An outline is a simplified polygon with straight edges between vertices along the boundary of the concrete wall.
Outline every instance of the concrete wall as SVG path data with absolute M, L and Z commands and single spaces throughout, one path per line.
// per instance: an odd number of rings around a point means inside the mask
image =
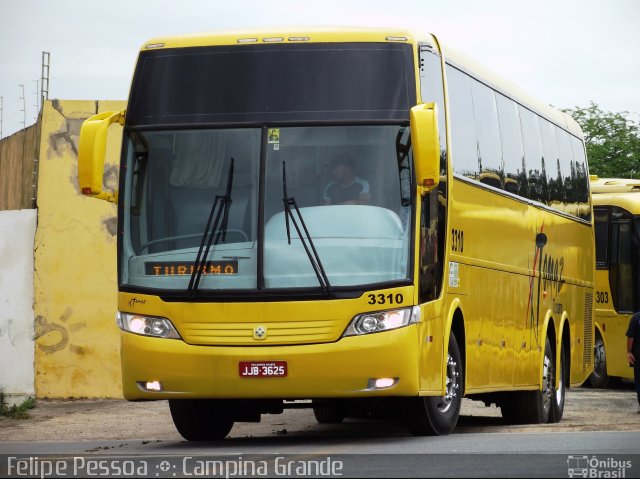
M 8 137 L 0 140 L 0 210 L 17 210 L 34 208 L 34 199 L 36 194 L 34 173 L 35 161 L 38 155 L 37 148 L 39 124 L 36 124 L 19 131 Z
M 124 102 L 69 101 L 54 101 L 44 103 L 41 124 L 38 193 L 38 225 L 35 237 L 35 291 L 35 391 L 37 397 L 121 397 L 121 382 L 118 332 L 114 320 L 117 307 L 116 257 L 116 206 L 111 203 L 81 196 L 77 183 L 77 149 L 80 126 L 84 120 L 95 113 L 126 108 Z M 110 163 L 105 170 L 104 181 L 111 187 L 117 186 L 118 171 L 117 167 L 122 131 L 121 127 L 113 125 L 108 148 Z
M 0 389 L 9 405 L 20 402 L 30 396 L 34 396 L 34 364 L 33 255 L 34 236 L 36 228 L 36 210 L 17 210 L 13 211 L 0 211 Z

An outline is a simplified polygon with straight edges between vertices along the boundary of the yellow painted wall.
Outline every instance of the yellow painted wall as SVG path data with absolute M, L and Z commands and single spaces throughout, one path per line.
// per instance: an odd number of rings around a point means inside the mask
M 111 203 L 81 196 L 77 182 L 77 152 L 80 127 L 85 118 L 100 112 L 125 108 L 125 102 L 52 100 L 43 104 L 37 201 L 38 217 L 34 254 L 35 362 L 35 388 L 37 397 L 122 397 L 118 330 L 114 320 L 117 307 L 116 250 L 116 206 Z M 117 187 L 117 167 L 122 131 L 116 124 L 110 131 L 108 151 L 110 165 L 105 168 L 105 186 Z

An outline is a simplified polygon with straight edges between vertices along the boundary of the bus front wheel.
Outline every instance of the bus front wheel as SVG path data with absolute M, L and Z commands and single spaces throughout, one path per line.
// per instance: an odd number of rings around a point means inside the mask
M 318 401 L 313 401 L 313 412 L 316 419 L 319 424 L 337 424 L 342 423 L 345 418 L 346 413 L 345 408 L 337 404 L 317 402 Z
M 408 399 L 409 403 L 406 411 L 407 415 L 406 422 L 411 433 L 418 436 L 433 435 L 446 435 L 452 432 L 458 422 L 464 389 L 464 379 L 462 359 L 456 338 L 452 331 L 449 340 L 446 374 L 446 394 L 442 397 L 421 397 Z
M 183 438 L 189 441 L 207 441 L 220 440 L 225 438 L 233 427 L 234 421 L 228 401 L 179 399 L 181 400 L 169 400 L 169 405 L 172 418 L 176 428 Z

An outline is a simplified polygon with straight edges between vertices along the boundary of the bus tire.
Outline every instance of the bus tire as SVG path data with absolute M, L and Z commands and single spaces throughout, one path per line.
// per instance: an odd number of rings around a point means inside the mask
M 524 407 L 523 403 L 524 403 L 523 399 L 524 393 L 517 391 L 516 392 L 502 393 L 500 402 L 498 404 L 500 408 L 502 416 L 506 424 L 520 424 L 525 423 L 525 419 L 521 412 Z
M 345 418 L 346 410 L 345 412 L 344 408 L 336 405 L 317 403 L 314 402 L 313 406 L 313 412 L 316 419 L 319 424 L 337 424 L 342 423 Z
M 602 389 L 607 387 L 610 379 L 607 373 L 607 366 L 605 345 L 600 334 L 596 334 L 596 337 L 594 345 L 594 369 L 592 373 L 589 377 L 589 382 L 592 387 L 598 389 Z
M 451 332 L 449 340 L 446 379 L 446 388 L 447 394 L 443 397 L 425 397 L 409 398 L 406 410 L 406 423 L 411 433 L 416 436 L 435 435 L 447 435 L 453 431 L 458 422 L 464 389 L 464 370 L 462 362 L 462 358 L 455 335 Z
M 555 393 L 554 383 L 555 379 L 554 366 L 554 359 L 550 341 L 548 336 L 545 342 L 542 385 L 542 390 L 528 391 L 518 391 L 506 394 L 500 405 L 502 416 L 506 423 L 511 424 L 542 424 L 550 422 L 551 409 Z M 562 409 L 564 406 L 564 394 L 562 400 Z
M 206 400 L 176 399 L 168 401 L 172 418 L 176 428 L 183 438 L 189 441 L 212 441 L 224 439 L 233 427 L 234 421 L 232 413 L 232 408 L 229 407 L 228 401 Z
M 551 407 L 549 421 L 551 423 L 557 423 L 562 419 L 564 408 L 566 389 L 566 383 L 568 379 L 568 373 L 567 366 L 568 364 L 566 347 L 565 349 L 561 343 L 560 358 L 560 364 L 555 367 L 556 375 L 559 375 L 559 381 L 558 388 L 554 388 L 552 396 Z

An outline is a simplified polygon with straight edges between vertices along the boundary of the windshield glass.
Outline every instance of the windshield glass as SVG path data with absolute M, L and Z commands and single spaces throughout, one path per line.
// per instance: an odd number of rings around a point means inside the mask
M 271 128 L 267 148 L 265 212 L 265 286 L 275 288 L 298 286 L 318 286 L 318 280 L 297 231 L 290 226 L 291 245 L 287 234 L 283 198 L 283 175 L 286 175 L 287 196 L 294 199 L 316 249 L 320 261 L 332 286 L 364 285 L 407 278 L 407 265 L 409 246 L 408 223 L 410 216 L 410 205 L 402 206 L 399 170 L 395 144 L 397 135 L 406 129 L 396 126 L 361 126 L 337 127 Z
M 321 287 L 313 264 L 319 261 L 331 287 L 354 287 L 408 279 L 411 207 L 409 188 L 409 158 L 398 153 L 396 144 L 408 141 L 408 127 L 377 126 L 332 126 L 250 129 L 170 130 L 131 133 L 128 137 L 123 219 L 124 233 L 121 249 L 121 284 L 128 286 L 186 292 L 210 215 L 226 216 L 210 234 L 214 239 L 202 268 L 198 291 L 202 294 L 212 290 L 272 290 Z M 305 250 L 296 225 L 307 230 L 318 256 L 313 259 Z M 285 196 L 299 221 L 288 225 L 285 216 Z M 221 207 L 221 197 L 228 197 L 227 211 Z M 262 169 L 264 187 L 260 189 Z
M 200 283 L 201 287 L 231 289 L 256 289 L 257 270 L 258 186 L 261 129 L 211 130 L 141 132 L 130 135 L 127 158 L 124 236 L 122 251 L 122 265 L 123 283 L 153 288 L 172 289 L 187 289 L 193 266 L 208 220 L 217 197 L 223 196 L 227 193 L 231 163 L 233 167 L 228 216 L 224 233 L 208 255 Z

